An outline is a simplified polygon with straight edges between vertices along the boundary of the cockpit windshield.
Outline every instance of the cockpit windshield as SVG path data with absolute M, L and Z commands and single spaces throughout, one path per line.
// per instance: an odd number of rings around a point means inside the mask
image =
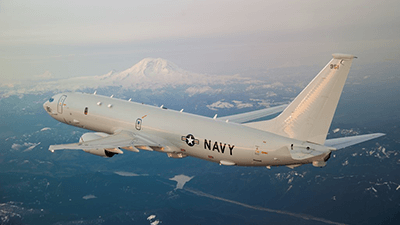
M 49 102 L 53 102 L 54 100 L 54 98 L 50 98 L 49 101 Z

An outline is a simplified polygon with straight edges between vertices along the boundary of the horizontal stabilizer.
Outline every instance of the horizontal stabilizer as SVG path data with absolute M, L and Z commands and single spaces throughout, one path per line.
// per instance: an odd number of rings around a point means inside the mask
M 283 111 L 283 110 L 289 105 L 285 104 L 280 106 L 272 107 L 268 108 L 254 111 L 228 116 L 218 118 L 218 120 L 225 120 L 223 121 L 229 120 L 229 122 L 238 123 L 245 123 L 254 120 L 272 115 Z
M 386 135 L 382 133 L 372 133 L 374 134 L 358 135 L 359 136 L 346 137 L 331 139 L 326 140 L 325 145 L 325 146 L 337 148 L 335 149 L 341 149 L 350 146 L 360 143 L 376 138 Z

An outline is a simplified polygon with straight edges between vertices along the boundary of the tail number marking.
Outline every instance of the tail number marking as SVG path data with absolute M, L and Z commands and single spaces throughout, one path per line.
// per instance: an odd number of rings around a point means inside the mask
M 330 69 L 334 69 L 338 70 L 339 68 L 339 64 L 330 64 Z

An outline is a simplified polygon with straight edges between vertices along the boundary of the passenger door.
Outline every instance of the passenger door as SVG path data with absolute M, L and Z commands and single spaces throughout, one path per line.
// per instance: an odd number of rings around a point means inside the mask
M 58 102 L 57 109 L 58 113 L 61 114 L 63 113 L 64 103 L 65 100 L 67 96 L 66 95 L 62 95 L 59 100 Z

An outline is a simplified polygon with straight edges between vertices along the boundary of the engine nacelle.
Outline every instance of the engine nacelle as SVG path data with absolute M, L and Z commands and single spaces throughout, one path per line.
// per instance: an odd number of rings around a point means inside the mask
M 99 156 L 107 158 L 109 158 L 115 155 L 116 154 L 122 154 L 122 151 L 118 149 L 86 149 L 85 152 Z M 81 143 L 98 139 L 103 138 L 109 136 L 108 134 L 99 132 L 95 132 L 97 133 L 87 133 L 83 134 L 79 140 L 79 143 Z
M 91 149 L 89 150 L 84 150 L 85 152 L 95 155 L 107 158 L 109 158 L 113 156 L 118 153 L 115 153 L 108 151 L 105 149 Z

